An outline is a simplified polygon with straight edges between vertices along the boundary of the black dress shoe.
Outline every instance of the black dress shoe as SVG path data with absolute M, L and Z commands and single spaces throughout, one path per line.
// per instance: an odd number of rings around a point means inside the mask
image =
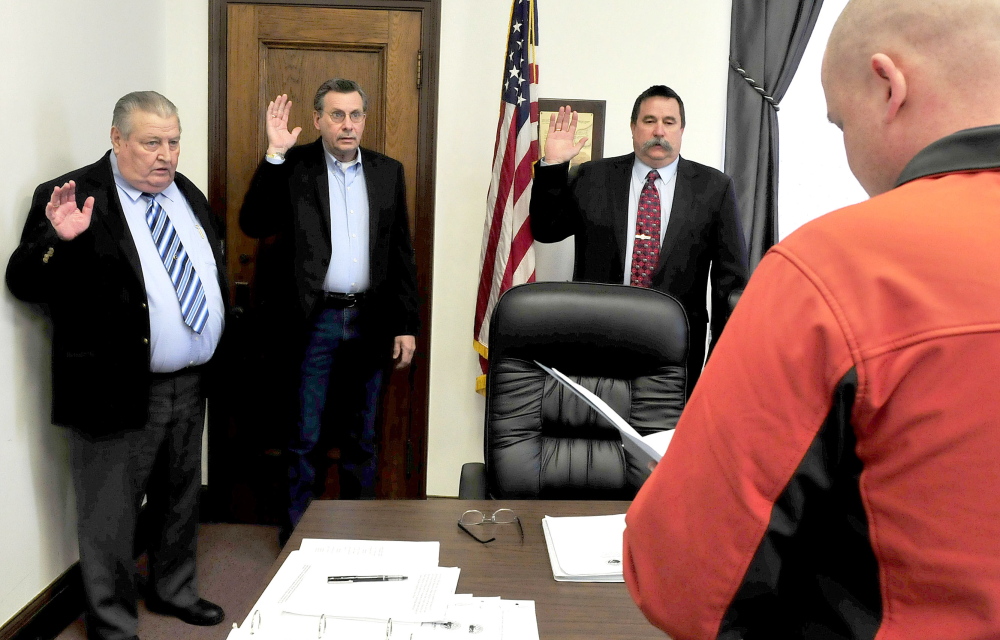
M 146 599 L 146 606 L 149 611 L 156 613 L 175 617 L 188 624 L 202 626 L 211 626 L 220 624 L 226 618 L 223 609 L 217 605 L 201 598 L 192 605 L 181 607 L 154 599 Z

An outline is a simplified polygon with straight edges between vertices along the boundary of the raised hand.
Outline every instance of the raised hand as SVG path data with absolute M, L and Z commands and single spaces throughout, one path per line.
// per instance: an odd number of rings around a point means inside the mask
M 265 124 L 268 142 L 267 154 L 283 154 L 295 144 L 302 128 L 298 126 L 291 131 L 288 130 L 288 119 L 292 102 L 288 99 L 287 94 L 281 94 L 268 104 L 265 115 Z
M 556 164 L 569 161 L 581 151 L 587 141 L 586 136 L 574 142 L 578 121 L 578 113 L 572 110 L 569 106 L 559 108 L 558 114 L 554 113 L 550 115 L 548 130 L 543 152 L 543 158 L 547 163 Z
M 72 240 L 89 228 L 91 222 L 94 203 L 94 197 L 88 197 L 85 201 L 82 210 L 77 207 L 75 182 L 71 180 L 61 187 L 56 186 L 45 209 L 46 215 L 60 239 L 65 241 Z

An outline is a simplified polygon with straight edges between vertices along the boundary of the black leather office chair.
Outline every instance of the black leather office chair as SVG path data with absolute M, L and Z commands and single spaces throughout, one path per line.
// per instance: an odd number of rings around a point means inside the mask
M 642 435 L 675 427 L 685 401 L 688 323 L 682 306 L 674 298 L 654 290 L 617 285 L 565 282 L 540 282 L 512 288 L 500 298 L 491 317 L 485 425 L 485 462 L 463 465 L 460 498 L 631 499 L 650 472 L 625 453 L 617 430 L 540 368 L 535 361 L 557 369 L 599 396 Z

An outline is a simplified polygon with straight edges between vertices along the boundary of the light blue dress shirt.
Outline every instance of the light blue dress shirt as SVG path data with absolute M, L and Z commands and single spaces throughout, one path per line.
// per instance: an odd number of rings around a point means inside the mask
M 161 373 L 174 372 L 186 367 L 204 364 L 210 360 L 219 342 L 224 327 L 224 307 L 214 255 L 205 233 L 189 204 L 175 183 L 171 184 L 156 198 L 169 217 L 203 285 L 209 310 L 209 318 L 201 334 L 196 333 L 184 322 L 175 290 L 154 243 L 145 217 L 148 201 L 141 197 L 142 192 L 128 183 L 120 173 L 116 157 L 112 152 L 111 162 L 119 199 L 135 246 L 138 252 L 146 291 L 150 325 L 150 371 Z
M 636 157 L 633 166 L 630 183 L 626 240 L 623 284 L 630 284 L 639 199 L 642 189 L 645 184 L 648 173 L 653 169 Z M 671 212 L 676 182 L 676 174 L 679 157 L 670 164 L 657 170 L 660 177 L 654 181 L 659 195 L 661 217 L 660 230 L 660 241 L 661 247 Z
M 324 284 L 324 291 L 347 293 L 363 292 L 369 287 L 369 204 L 360 148 L 354 160 L 346 163 L 341 162 L 324 149 L 327 167 L 330 205 L 331 258 Z

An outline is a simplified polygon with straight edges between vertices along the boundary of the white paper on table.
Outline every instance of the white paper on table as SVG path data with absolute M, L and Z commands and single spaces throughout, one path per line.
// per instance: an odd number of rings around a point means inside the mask
M 623 582 L 622 557 L 623 534 L 625 529 L 625 514 L 600 516 L 562 517 L 545 516 L 542 521 L 543 531 L 548 549 L 554 577 L 557 581 L 604 582 Z
M 313 538 L 304 538 L 298 550 L 314 553 L 322 553 L 345 559 L 369 560 L 375 563 L 381 562 L 397 565 L 435 567 L 439 564 L 440 541 L 417 542 L 403 541 L 381 541 Z
M 557 370 L 535 361 L 537 365 L 582 399 L 585 403 L 596 411 L 618 429 L 622 436 L 622 442 L 628 452 L 644 465 L 648 461 L 659 462 L 666 450 L 674 433 L 673 429 L 662 431 L 646 436 L 642 436 L 599 397 L 584 387 L 575 382 Z
M 534 601 L 526 600 L 500 600 L 503 613 L 503 627 L 502 640 L 539 640 L 539 636 Z
M 226 640 L 316 640 L 319 636 L 320 616 L 303 616 L 284 613 L 279 610 L 265 610 L 254 609 L 242 626 L 232 628 Z
M 425 622 L 417 624 L 407 624 L 404 628 L 413 632 L 412 640 L 432 640 L 440 638 L 471 637 L 467 634 L 474 634 L 475 640 L 503 640 L 503 611 L 500 598 L 456 597 L 449 602 L 445 615 L 439 620 Z
M 444 619 L 432 622 L 416 623 L 403 622 L 393 625 L 393 633 L 412 640 L 433 640 L 449 638 L 474 637 L 478 640 L 539 640 L 533 601 L 520 601 L 504 600 L 498 597 L 474 597 L 470 595 L 455 595 L 449 606 Z
M 407 568 L 395 567 L 385 570 L 396 575 L 405 575 L 407 580 L 380 582 L 327 582 L 330 575 L 359 575 L 360 568 L 352 567 L 344 568 L 343 563 L 322 563 L 322 554 L 310 554 L 308 560 L 311 565 L 279 600 L 281 610 L 290 613 L 309 615 L 322 615 L 344 618 L 387 619 L 410 621 L 438 620 L 445 614 L 447 606 L 457 587 L 460 570 L 456 567 Z
M 309 611 L 309 595 L 301 595 L 315 582 L 321 582 L 323 587 L 383 586 L 407 583 L 411 580 L 394 583 L 325 583 L 328 575 L 407 574 L 420 571 L 439 571 L 435 561 L 428 567 L 430 553 L 425 550 L 411 558 L 415 564 L 405 567 L 396 563 L 393 553 L 384 553 L 376 561 L 363 554 L 335 554 L 295 550 L 290 553 L 265 589 L 239 628 L 234 632 L 233 640 L 244 638 L 251 628 L 254 615 L 258 615 L 260 621 L 271 620 L 269 627 L 273 630 L 277 620 L 284 620 L 289 617 L 283 614 L 289 601 L 295 601 L 296 595 L 305 600 L 305 605 L 298 613 L 315 614 L 316 620 L 310 623 L 314 639 L 319 615 L 333 611 L 323 611 L 321 607 L 314 611 Z M 348 544 L 347 548 L 372 548 L 395 549 L 397 545 L 368 541 L 341 541 L 346 543 L 359 543 L 358 547 Z M 458 569 L 453 569 L 454 574 L 438 586 L 446 590 L 450 587 L 452 595 L 457 585 Z M 435 557 L 440 543 L 417 543 L 433 549 Z M 380 607 L 378 613 L 372 617 L 386 618 Z M 298 620 L 291 618 L 289 623 L 294 625 Z M 261 640 L 256 633 L 253 640 Z

